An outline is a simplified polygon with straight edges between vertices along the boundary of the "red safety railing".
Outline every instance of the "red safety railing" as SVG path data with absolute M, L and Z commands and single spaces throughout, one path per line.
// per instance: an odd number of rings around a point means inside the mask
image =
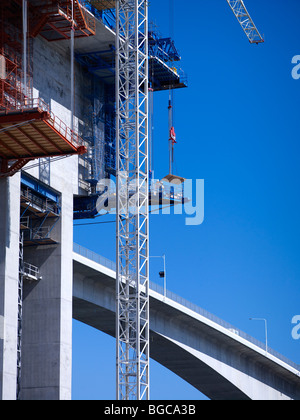
M 22 112 L 28 112 L 32 110 L 36 110 L 40 112 L 45 112 L 50 116 L 47 119 L 47 123 L 56 131 L 70 143 L 75 147 L 84 146 L 84 140 L 80 137 L 78 133 L 73 130 L 64 122 L 56 115 L 51 111 L 49 105 L 40 98 L 35 98 L 37 99 L 26 100 L 18 110 L 18 108 L 15 110 Z

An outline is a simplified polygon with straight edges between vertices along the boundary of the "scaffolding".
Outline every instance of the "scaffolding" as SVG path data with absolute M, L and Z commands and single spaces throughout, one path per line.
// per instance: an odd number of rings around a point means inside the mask
M 26 101 L 32 99 L 32 52 L 32 46 L 29 39 L 24 40 L 24 35 L 22 31 L 23 24 L 22 19 L 23 18 L 22 9 L 18 4 L 12 1 L 9 1 L 0 3 L 0 55 L 2 62 L 3 69 L 0 80 L 0 111 L 16 109 L 26 103 Z M 24 42 L 26 45 L 26 61 L 24 58 Z M 24 69 L 24 63 L 26 64 Z
M 108 96 L 106 86 L 96 75 L 92 74 L 89 79 L 90 87 L 86 86 L 87 93 L 86 98 L 88 105 L 85 109 L 86 110 L 83 118 L 85 127 L 83 139 L 88 143 L 88 152 L 84 157 L 85 163 L 84 180 L 90 184 L 90 189 L 91 193 L 95 193 L 98 182 L 108 177 L 106 161 L 106 144 L 110 141 L 107 135 L 106 125 L 108 116 L 107 109 Z
M 175 45 L 174 40 L 170 37 L 164 37 L 159 31 L 157 26 L 151 21 L 149 32 L 149 80 L 153 91 L 159 91 L 172 89 L 173 90 L 187 87 L 187 77 L 183 70 L 176 64 L 182 60 L 179 52 Z
M 21 233 L 19 243 L 19 268 L 18 291 L 18 320 L 17 343 L 17 392 L 16 399 L 20 401 L 21 385 L 21 362 L 22 340 L 22 325 L 23 303 L 23 291 L 24 269 L 24 255 L 23 236 Z
M 49 41 L 57 41 L 71 38 L 71 33 L 76 37 L 95 35 L 95 19 L 81 4 L 78 0 L 9 0 L 0 4 L 0 131 L 0 177 L 12 176 L 26 165 L 30 160 L 55 156 L 62 156 L 76 154 L 84 154 L 87 150 L 81 138 L 70 128 L 51 112 L 50 107 L 39 99 L 33 99 L 32 50 L 32 39 L 39 34 Z
M 28 101 L 26 105 L 21 105 L 13 110 L 7 110 L 4 112 L 0 112 L 0 177 L 12 176 L 31 160 L 39 158 L 72 155 L 81 155 L 86 153 L 87 149 L 83 140 L 75 131 L 70 129 L 63 121 L 50 111 L 49 106 L 40 99 Z
M 20 225 L 20 229 L 23 235 L 23 242 L 24 246 L 50 245 L 54 245 L 58 243 L 54 234 L 54 229 L 60 218 L 61 207 L 59 194 L 57 194 L 40 182 L 32 180 L 28 175 L 22 174 L 21 181 L 21 193 L 20 204 L 21 210 Z
M 93 36 L 96 32 L 96 25 L 94 16 L 87 11 L 82 5 L 80 0 L 28 0 L 29 32 L 29 36 L 35 38 L 38 34 L 50 42 L 70 39 L 72 26 L 74 26 L 74 34 L 75 38 Z
M 187 77 L 183 70 L 178 65 L 174 65 L 175 62 L 179 62 L 181 58 L 174 41 L 171 37 L 164 37 L 159 31 L 157 26 L 151 22 L 148 34 L 149 52 L 149 81 L 154 91 L 183 88 L 187 87 Z M 92 73 L 97 74 L 103 81 L 105 78 L 107 83 L 114 83 L 115 77 L 115 48 L 111 46 L 107 50 L 99 51 L 99 50 L 75 55 L 78 61 Z M 83 0 L 86 8 L 105 24 L 115 31 L 116 29 L 116 21 L 115 0 Z
M 83 119 L 85 124 L 84 139 L 89 145 L 89 151 L 85 158 L 80 160 L 81 169 L 80 174 L 81 186 L 90 193 L 90 201 L 81 196 L 75 197 L 74 204 L 75 211 L 74 219 L 96 217 L 97 213 L 92 206 L 95 201 L 95 187 L 99 180 L 116 176 L 116 104 L 115 91 L 116 69 L 116 49 L 111 40 L 100 48 L 92 50 L 76 52 L 75 59 L 84 69 L 90 73 L 93 84 L 92 91 L 88 93 L 89 104 L 86 108 L 86 114 Z M 163 37 L 155 25 L 151 24 L 148 31 L 149 83 L 152 92 L 187 87 L 187 81 L 186 76 L 177 64 L 181 58 L 173 40 L 169 37 Z M 83 0 L 84 7 L 107 26 L 116 31 L 116 0 L 105 1 L 101 0 Z M 102 88 L 101 100 L 99 101 L 100 92 L 97 86 Z M 87 85 L 87 92 L 92 88 Z
M 17 378 L 16 397 L 17 401 L 21 399 L 21 386 L 22 364 L 22 339 L 23 299 L 23 291 L 24 281 L 37 281 L 41 279 L 39 275 L 39 268 L 31 264 L 24 261 L 24 236 L 22 230 L 21 232 L 19 242 L 19 267 L 18 290 L 18 316 L 17 339 Z
M 96 32 L 96 26 L 95 17 L 83 7 L 79 0 L 8 0 L 0 3 L 0 60 L 2 70 L 0 76 L 0 110 L 7 110 L 19 108 L 26 104 L 28 100 L 32 100 L 32 39 L 39 35 L 49 41 L 57 41 L 70 39 L 73 32 L 75 38 L 93 36 Z

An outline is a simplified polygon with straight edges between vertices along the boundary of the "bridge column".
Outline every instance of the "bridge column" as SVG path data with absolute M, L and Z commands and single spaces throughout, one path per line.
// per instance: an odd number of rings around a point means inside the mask
M 18 288 L 19 266 L 19 211 L 20 189 L 20 177 L 18 174 L 11 178 L 0 179 L 0 400 L 16 400 L 17 369 L 17 336 L 18 314 Z
M 71 400 L 72 342 L 72 294 L 73 272 L 72 262 L 73 240 L 73 193 L 70 188 L 63 191 L 61 198 L 61 215 L 50 236 L 57 241 L 58 245 L 49 245 L 29 247 L 24 248 L 24 260 L 39 267 L 42 279 L 37 282 L 24 283 L 23 318 L 22 363 L 21 400 Z

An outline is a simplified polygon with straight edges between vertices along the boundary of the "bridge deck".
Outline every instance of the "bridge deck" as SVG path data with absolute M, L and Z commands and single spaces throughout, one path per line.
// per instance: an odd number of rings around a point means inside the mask
M 151 283 L 150 302 L 151 357 L 177 374 L 212 399 L 260 399 L 267 395 L 273 398 L 283 398 L 300 399 L 300 380 L 299 366 L 270 349 L 266 354 L 265 345 L 202 309 L 169 292 L 163 297 L 163 289 L 159 286 Z M 114 336 L 115 332 L 115 263 L 74 244 L 74 318 Z M 276 383 L 276 390 L 274 395 L 274 383 Z

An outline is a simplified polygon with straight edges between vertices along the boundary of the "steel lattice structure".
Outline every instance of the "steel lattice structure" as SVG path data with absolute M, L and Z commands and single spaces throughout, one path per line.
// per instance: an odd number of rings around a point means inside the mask
M 117 307 L 116 326 L 117 348 L 117 400 L 136 400 L 149 399 L 149 175 L 148 152 L 148 2 L 144 0 L 116 0 L 116 25 L 117 29 L 116 44 L 116 107 L 117 179 Z
M 254 44 L 263 43 L 264 39 L 259 32 L 247 10 L 244 4 L 243 0 L 227 0 L 228 3 L 240 24 L 248 38 L 250 42 Z

